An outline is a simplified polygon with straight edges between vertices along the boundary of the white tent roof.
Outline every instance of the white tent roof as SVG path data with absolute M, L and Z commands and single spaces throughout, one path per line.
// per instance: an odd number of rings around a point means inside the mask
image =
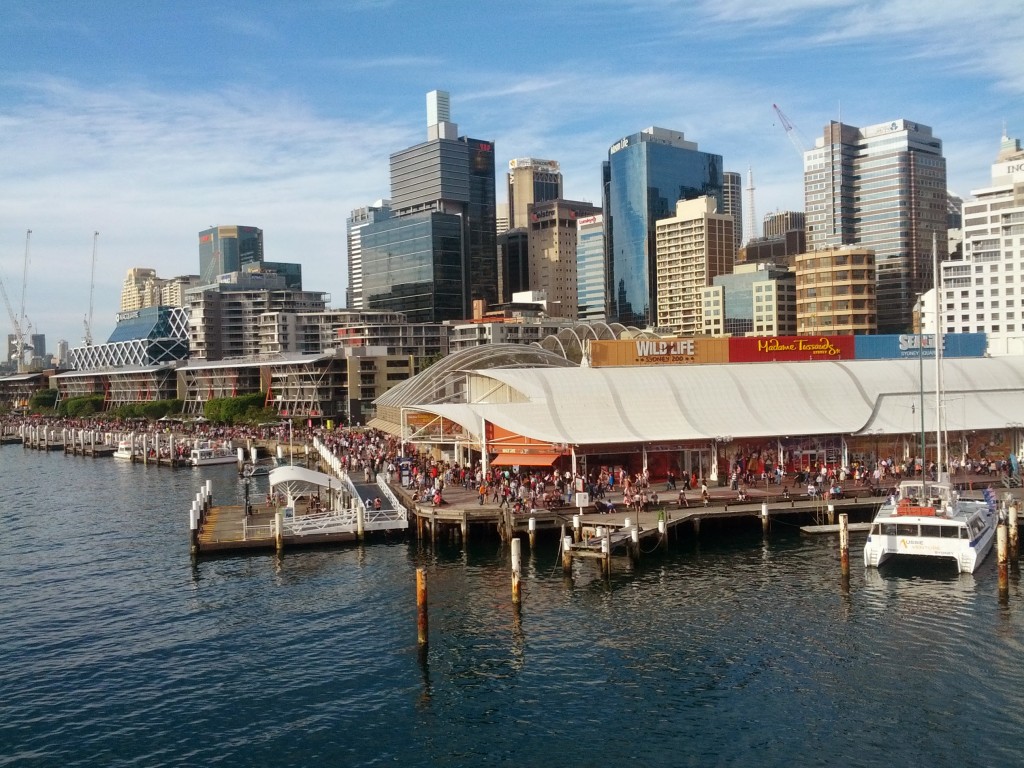
M 269 476 L 271 489 L 283 484 L 293 496 L 301 490 L 311 487 L 328 487 L 330 483 L 339 484 L 337 480 L 327 474 L 301 467 L 286 465 L 271 469 Z
M 765 437 L 824 434 L 900 434 L 921 430 L 921 396 L 923 375 L 925 430 L 934 431 L 935 367 L 932 361 L 902 360 L 847 361 L 596 368 L 508 368 L 477 370 L 472 373 L 501 383 L 507 387 L 479 387 L 497 402 L 461 404 L 421 404 L 418 409 L 449 417 L 478 437 L 483 418 L 505 429 L 537 439 L 577 445 L 737 437 Z M 948 358 L 942 364 L 946 429 L 995 429 L 1024 419 L 1024 357 L 998 358 Z

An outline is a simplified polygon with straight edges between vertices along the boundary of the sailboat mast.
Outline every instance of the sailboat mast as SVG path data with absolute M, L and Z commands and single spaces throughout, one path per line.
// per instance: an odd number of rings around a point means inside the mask
M 941 362 L 943 343 L 941 328 L 941 304 L 939 288 L 939 268 L 937 250 L 937 234 L 933 232 L 932 252 L 935 305 L 935 332 L 934 336 L 935 356 L 936 430 L 936 455 L 937 479 L 942 479 L 943 474 L 943 439 L 942 416 L 943 407 L 942 398 L 942 369 Z

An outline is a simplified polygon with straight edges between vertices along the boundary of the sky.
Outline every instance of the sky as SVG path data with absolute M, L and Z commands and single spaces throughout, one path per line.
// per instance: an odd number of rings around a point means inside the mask
M 413 0 L 195 1 L 189 0 L 0 0 L 0 271 L 15 315 L 23 314 L 53 352 L 59 338 L 80 345 L 91 302 L 93 338 L 104 342 L 114 327 L 122 283 L 129 267 L 151 267 L 162 277 L 199 273 L 198 231 L 214 225 L 241 224 L 263 228 L 266 260 L 302 263 L 305 289 L 328 292 L 330 307 L 343 308 L 346 283 L 345 220 L 351 210 L 389 196 L 389 154 L 426 140 L 426 92 L 446 89 L 460 134 L 496 143 L 498 202 L 504 202 L 507 160 L 526 156 L 559 161 L 567 198 L 600 202 L 600 164 L 615 141 L 652 125 L 678 130 L 705 151 L 722 155 L 725 169 L 753 175 L 755 215 L 803 208 L 801 145 L 809 149 L 831 119 L 862 127 L 902 118 L 931 126 L 944 145 L 949 188 L 962 196 L 987 185 L 1002 133 L 1024 139 L 1024 1 L 990 0 L 985 5 L 947 0 L 590 0 L 583 2 Z M 772 106 L 777 103 L 794 128 L 787 132 Z M 14 332 L 6 312 L 0 314 L 0 334 Z

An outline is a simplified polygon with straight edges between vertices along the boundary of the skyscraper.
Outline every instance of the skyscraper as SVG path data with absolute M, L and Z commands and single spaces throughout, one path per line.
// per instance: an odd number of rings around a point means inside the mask
M 941 265 L 939 311 L 942 333 L 987 333 L 989 355 L 1024 355 L 1024 290 L 1015 279 L 1024 274 L 1024 151 L 1019 140 L 1003 135 L 995 163 L 991 167 L 991 182 L 987 187 L 972 190 L 973 198 L 963 203 L 963 231 L 962 260 L 950 260 Z M 934 317 L 925 317 L 925 326 L 934 331 Z
M 863 128 L 832 122 L 824 128 L 824 135 L 804 157 L 807 249 L 816 250 L 843 245 L 854 245 L 874 250 L 877 279 L 878 333 L 897 333 L 911 330 L 914 303 L 932 284 L 932 239 L 937 235 L 939 261 L 946 257 L 946 169 L 941 140 L 933 136 L 931 127 L 902 119 Z
M 263 263 L 263 233 L 261 229 L 249 226 L 217 226 L 199 232 L 200 268 L 200 276 L 204 284 L 216 283 L 219 275 L 241 271 L 244 266 Z
M 744 232 L 744 225 L 742 195 L 743 191 L 741 174 L 734 172 L 724 172 L 723 177 L 723 206 L 720 212 L 733 216 L 735 228 L 735 246 L 736 250 L 746 241 L 744 238 L 754 237 L 756 233 Z
M 529 291 L 544 291 L 548 299 L 549 315 L 576 319 L 578 314 L 577 269 L 577 220 L 600 213 L 599 208 L 588 203 L 558 199 L 529 205 L 528 230 Z
M 462 316 L 469 316 L 471 301 L 481 299 L 491 306 L 497 302 L 497 262 L 494 142 L 458 136 L 458 128 L 450 119 L 449 95 L 445 92 L 433 91 L 427 95 L 428 141 L 391 155 L 391 212 L 395 218 L 432 213 L 458 217 L 461 222 L 461 241 L 458 245 L 462 260 L 460 279 L 464 287 Z M 365 306 L 404 310 L 398 296 L 388 298 L 387 280 L 378 278 L 375 284 L 378 293 L 370 295 L 365 289 L 369 261 L 364 238 L 363 253 Z M 364 229 L 364 237 L 372 229 L 389 226 L 386 221 Z M 445 252 L 450 254 L 452 243 L 445 242 Z M 427 252 L 418 251 L 420 259 Z M 381 264 L 376 256 L 373 263 Z
M 578 319 L 585 321 L 605 321 L 607 314 L 606 302 L 605 253 L 605 236 L 603 215 L 598 214 L 593 216 L 577 219 L 577 285 Z
M 390 216 L 390 200 L 378 200 L 374 204 L 353 210 L 346 222 L 347 242 L 348 279 L 346 291 L 346 309 L 364 309 L 361 230 L 368 224 L 386 219 Z
M 657 293 L 657 325 L 683 335 L 701 334 L 704 330 L 703 301 L 703 289 L 711 285 L 716 276 L 731 272 L 734 263 L 735 223 L 731 215 L 716 212 L 716 199 L 707 195 L 693 200 L 679 200 L 676 204 L 676 215 L 659 221 L 656 225 Z
M 655 324 L 658 305 L 655 244 L 655 222 L 675 214 L 677 202 L 708 195 L 713 197 L 719 211 L 723 205 L 723 176 L 721 156 L 699 151 L 696 143 L 685 140 L 682 133 L 661 128 L 653 127 L 623 138 L 610 147 L 608 161 L 603 170 L 605 183 L 605 221 L 608 240 L 608 295 L 610 320 L 642 327 Z
M 528 205 L 535 204 L 562 198 L 562 176 L 557 161 L 530 158 L 521 158 L 509 160 L 509 170 L 507 177 L 509 228 L 527 227 L 529 223 Z

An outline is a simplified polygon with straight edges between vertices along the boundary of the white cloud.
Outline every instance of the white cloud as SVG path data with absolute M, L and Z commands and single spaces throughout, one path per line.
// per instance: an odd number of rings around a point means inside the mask
M 265 229 L 267 260 L 302 262 L 307 288 L 330 291 L 337 305 L 343 299 L 345 218 L 351 209 L 388 195 L 388 153 L 412 140 L 406 127 L 319 118 L 304 106 L 278 94 L 229 91 L 170 95 L 143 89 L 108 91 L 86 89 L 58 79 L 37 79 L 20 84 L 28 99 L 0 115 L 5 137 L 0 156 L 7 182 L 0 189 L 0 261 L 9 287 L 16 274 L 20 285 L 24 230 L 34 229 L 25 313 L 50 335 L 75 335 L 87 306 L 92 231 L 101 231 L 95 303 L 97 336 L 104 336 L 118 307 L 121 280 L 130 266 L 151 266 L 164 276 L 199 272 L 196 232 L 212 224 L 251 224 Z

